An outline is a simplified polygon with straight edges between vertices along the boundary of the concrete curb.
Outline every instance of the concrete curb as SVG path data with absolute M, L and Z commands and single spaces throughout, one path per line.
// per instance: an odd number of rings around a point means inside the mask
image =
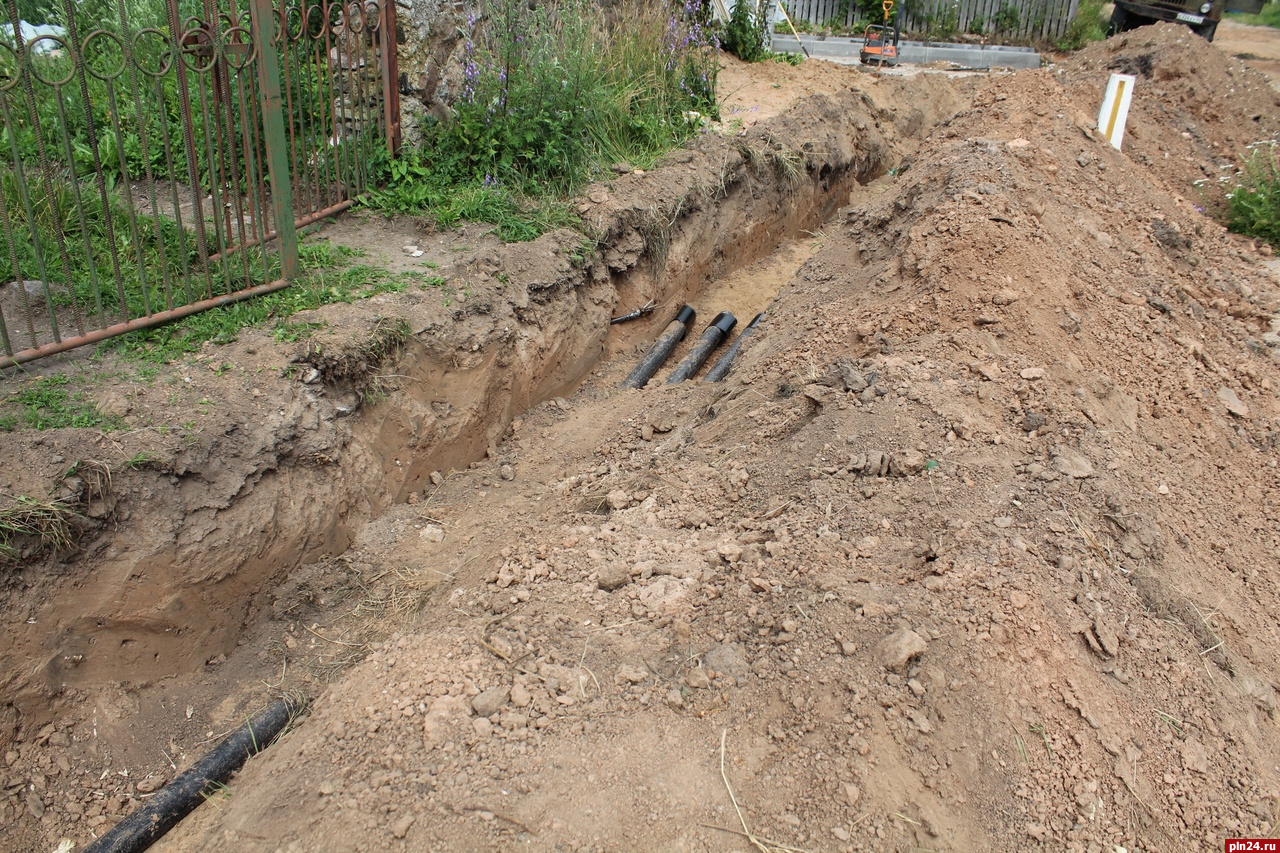
M 1032 48 L 994 45 L 972 45 L 949 43 L 901 41 L 899 45 L 900 62 L 918 64 L 939 61 L 952 63 L 968 68 L 990 68 L 1035 69 L 1041 66 L 1041 55 Z M 804 46 L 812 57 L 845 63 L 857 63 L 862 42 L 860 38 L 802 36 Z M 792 35 L 773 34 L 771 48 L 777 52 L 800 53 L 800 42 Z

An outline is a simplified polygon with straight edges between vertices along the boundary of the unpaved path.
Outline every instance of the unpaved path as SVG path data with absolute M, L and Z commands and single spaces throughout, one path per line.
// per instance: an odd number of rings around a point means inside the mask
M 1219 24 L 1213 44 L 1228 54 L 1244 60 L 1247 65 L 1272 79 L 1272 85 L 1280 87 L 1280 30 L 1270 27 L 1247 25 L 1226 19 Z
M 251 491 L 323 503 L 306 477 L 329 478 L 353 546 L 272 578 L 226 657 L 155 684 L 84 684 L 53 703 L 49 726 L 15 728 L 3 805 L 14 850 L 85 838 L 173 772 L 154 745 L 184 762 L 252 705 L 292 686 L 319 697 L 310 715 L 160 845 L 160 850 L 753 850 L 743 831 L 804 850 L 1214 850 L 1229 836 L 1270 833 L 1280 804 L 1277 726 L 1280 490 L 1280 292 L 1257 245 L 1227 234 L 1198 209 L 1253 140 L 1280 131 L 1280 102 L 1265 80 L 1178 27 L 1155 27 L 1094 47 L 1054 69 L 970 82 L 918 78 L 891 84 L 850 69 L 767 67 L 769 93 L 793 80 L 823 91 L 779 106 L 735 147 L 703 146 L 693 157 L 592 190 L 582 212 L 608 234 L 600 254 L 582 270 L 565 261 L 580 249 L 558 237 L 517 249 L 461 251 L 448 292 L 322 312 L 333 325 L 305 350 L 322 389 L 309 391 L 300 370 L 283 386 L 300 401 Z M 772 306 L 729 381 L 618 392 L 617 383 L 684 296 L 700 309 L 699 331 L 717 309 Z M 486 365 L 542 352 L 541 327 L 591 345 L 603 360 L 514 419 L 492 401 L 513 396 Z M 351 347 L 387 316 L 408 316 L 414 339 L 385 365 L 363 349 L 387 396 L 341 420 L 327 406 L 355 375 Z M 1089 126 L 1110 68 L 1140 73 L 1125 153 L 1112 151 Z M 598 339 L 555 320 L 570 308 L 591 323 L 651 298 L 666 312 Z M 833 216 L 786 180 L 788 162 L 844 193 Z M 438 463 L 431 435 L 470 442 L 478 462 Z M 350 470 L 352 457 L 385 477 L 383 494 Z M 718 171 L 736 154 L 767 169 Z M 474 400 L 464 395 L 467 378 L 489 377 Z M 21 445 L 28 459 L 65 445 Z M 446 431 L 491 406 L 467 433 Z M 437 326 L 423 319 L 460 294 Z M 547 348 L 552 366 L 583 356 Z

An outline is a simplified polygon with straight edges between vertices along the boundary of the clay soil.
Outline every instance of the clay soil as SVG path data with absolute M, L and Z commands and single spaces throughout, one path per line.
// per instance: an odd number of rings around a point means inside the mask
M 1280 812 L 1280 397 L 1280 285 L 1269 248 L 1230 233 L 1208 216 L 1253 144 L 1280 133 L 1280 99 L 1266 77 L 1179 27 L 1158 25 L 1092 47 L 1039 71 L 955 79 L 930 73 L 894 80 L 817 62 L 747 67 L 725 60 L 723 125 L 656 167 L 591 187 L 579 208 L 597 240 L 562 231 L 521 246 L 500 246 L 480 225 L 447 234 L 358 212 L 316 237 L 363 248 L 375 264 L 437 270 L 448 284 L 316 311 L 313 336 L 287 344 L 255 331 L 173 367 L 152 385 L 103 382 L 99 401 L 129 428 L 5 434 L 7 493 L 59 495 L 81 508 L 77 548 L 5 569 L 0 849 L 30 851 L 99 836 L 254 711 L 286 691 L 312 700 L 309 712 L 156 846 L 160 851 L 467 850 L 611 851 L 1216 850 L 1227 837 L 1274 837 Z M 718 310 L 765 315 L 725 382 L 617 387 L 682 301 L 698 308 L 697 334 Z M 1122 153 L 1101 141 L 1093 124 L 1109 69 L 1140 76 Z M 67 359 L 40 368 L 89 376 L 103 365 Z M 647 319 L 610 328 L 607 320 L 654 299 Z

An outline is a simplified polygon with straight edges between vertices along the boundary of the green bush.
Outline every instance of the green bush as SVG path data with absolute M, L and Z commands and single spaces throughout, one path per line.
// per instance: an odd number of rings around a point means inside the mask
M 1277 141 L 1273 140 L 1257 146 L 1237 178 L 1237 185 L 1227 196 L 1227 226 L 1231 231 L 1262 239 L 1280 249 L 1280 172 L 1276 160 Z
M 992 19 L 992 24 L 996 33 L 1010 33 L 1017 30 L 1021 22 L 1021 18 L 1017 8 L 1013 4 L 1006 2 L 996 13 Z
M 767 43 L 767 20 L 763 10 L 758 8 L 761 0 L 737 0 L 725 28 L 722 42 L 723 48 L 746 62 L 759 62 L 766 58 L 769 53 Z
M 449 120 L 427 127 L 423 146 L 383 165 L 386 188 L 370 194 L 369 203 L 392 212 L 428 213 L 447 226 L 461 218 L 494 222 L 505 239 L 527 239 L 573 218 L 543 199 L 567 196 L 620 161 L 642 168 L 698 131 L 705 117 L 716 118 L 715 85 L 718 59 L 714 37 L 708 30 L 705 7 L 694 0 L 671 9 L 652 2 L 615 8 L 609 25 L 591 0 L 555 0 L 532 9 L 525 0 L 496 0 L 487 7 L 488 20 L 468 22 L 474 38 L 465 45 L 462 87 Z
M 1102 0 L 1082 0 L 1075 16 L 1070 23 L 1066 32 L 1056 45 L 1059 50 L 1070 51 L 1081 49 L 1091 42 L 1105 40 L 1108 21 L 1104 16 Z

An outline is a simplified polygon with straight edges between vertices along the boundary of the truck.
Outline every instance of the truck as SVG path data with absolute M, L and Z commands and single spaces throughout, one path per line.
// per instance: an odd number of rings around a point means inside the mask
M 1264 0 L 1115 0 L 1108 33 L 1113 35 L 1159 21 L 1180 22 L 1186 24 L 1195 32 L 1211 43 L 1224 11 L 1235 11 L 1257 13 L 1261 11 Z

